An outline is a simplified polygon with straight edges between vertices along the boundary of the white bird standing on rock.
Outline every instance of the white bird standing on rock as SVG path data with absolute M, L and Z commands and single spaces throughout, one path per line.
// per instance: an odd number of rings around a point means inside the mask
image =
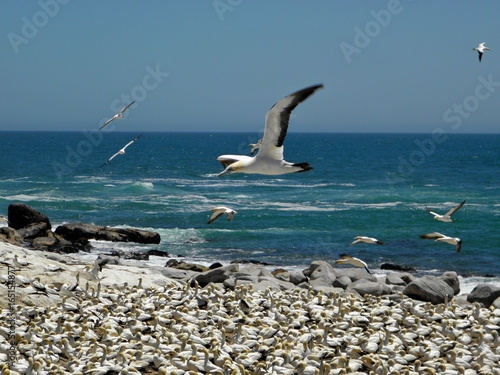
M 370 270 L 368 269 L 367 264 L 363 261 L 361 259 L 350 256 L 346 254 L 341 254 L 340 257 L 342 258 L 335 261 L 336 264 L 350 264 L 354 266 L 364 268 L 367 272 L 371 274 Z
M 485 42 L 481 42 L 483 43 L 478 44 L 478 46 L 472 50 L 476 50 L 479 54 L 479 60 L 481 63 L 482 57 L 482 56 L 485 50 L 490 50 L 490 48 L 484 46 Z
M 455 238 L 444 235 L 437 232 L 432 232 L 434 233 L 425 234 L 420 236 L 420 238 L 425 239 L 435 239 L 435 241 L 444 242 L 451 244 L 456 246 L 456 253 L 460 253 L 461 249 L 462 241 L 460 238 Z
M 233 215 L 239 213 L 234 210 L 230 208 L 222 206 L 220 206 L 212 209 L 211 211 L 214 211 L 208 222 L 209 225 L 223 214 L 226 214 L 228 221 L 232 221 L 233 219 Z
M 303 89 L 289 95 L 277 102 L 267 113 L 265 119 L 265 129 L 260 148 L 256 156 L 252 157 L 245 155 L 221 155 L 217 159 L 226 169 L 217 175 L 220 177 L 226 174 L 237 173 L 259 174 L 270 175 L 279 175 L 297 172 L 304 172 L 313 169 L 308 163 L 292 163 L 286 162 L 283 158 L 283 144 L 287 132 L 290 116 L 295 107 L 306 99 L 318 89 L 324 86 L 320 84 Z
M 374 238 L 363 236 L 357 236 L 353 239 L 355 239 L 349 246 L 356 244 L 363 243 L 361 242 L 368 243 L 382 245 L 385 243 Z
M 13 261 L 13 265 L 17 268 L 27 267 L 33 263 L 30 263 L 19 260 L 17 254 L 15 254 L 14 257 Z
M 456 212 L 465 204 L 466 200 L 463 201 L 463 202 L 448 211 L 446 214 L 442 215 L 436 213 L 432 211 L 430 211 L 426 205 L 426 211 L 430 213 L 434 216 L 434 219 L 445 222 L 453 222 L 451 219 L 451 215 L 452 215 Z

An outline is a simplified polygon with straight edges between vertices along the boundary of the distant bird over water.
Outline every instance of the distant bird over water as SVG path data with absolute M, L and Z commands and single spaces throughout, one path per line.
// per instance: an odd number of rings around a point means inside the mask
M 336 264 L 350 264 L 354 266 L 364 268 L 367 272 L 371 274 L 370 270 L 368 269 L 367 264 L 363 261 L 361 259 L 350 256 L 346 254 L 341 254 L 340 257 L 342 258 L 335 261 Z
M 127 144 L 121 149 L 111 157 L 109 158 L 107 162 L 104 163 L 101 167 L 101 168 L 105 166 L 108 163 L 116 156 L 120 154 L 124 154 L 125 153 L 125 149 L 130 145 L 140 138 L 143 134 L 140 135 Z
M 230 208 L 222 206 L 220 206 L 212 209 L 211 211 L 215 211 L 214 212 L 207 223 L 210 224 L 222 215 L 225 214 L 229 222 L 233 220 L 233 215 L 239 213 L 234 210 Z
M 437 232 L 432 232 L 434 233 L 425 234 L 420 236 L 420 238 L 425 239 L 435 239 L 435 241 L 444 242 L 451 244 L 456 246 L 456 253 L 460 253 L 461 249 L 462 241 L 460 238 L 455 238 L 444 235 Z
M 126 106 L 111 118 L 104 123 L 98 131 L 100 131 L 101 130 L 111 122 L 116 119 L 120 119 L 123 118 L 123 113 L 131 106 L 136 102 L 134 100 L 133 102 L 129 104 Z
M 476 50 L 479 54 L 479 60 L 481 63 L 482 57 L 482 56 L 485 50 L 490 50 L 490 48 L 484 46 L 485 42 L 478 44 L 478 46 L 472 50 Z
M 355 239 L 349 246 L 357 244 L 364 242 L 364 243 L 368 243 L 382 245 L 385 243 L 374 238 L 363 236 L 357 236 L 353 239 Z
M 308 163 L 292 163 L 286 162 L 283 158 L 283 143 L 287 132 L 290 116 L 295 107 L 306 99 L 318 89 L 324 86 L 320 84 L 303 89 L 289 95 L 277 102 L 267 113 L 265 119 L 265 129 L 260 148 L 256 156 L 252 157 L 245 155 L 221 155 L 217 159 L 226 169 L 217 176 L 234 173 L 262 174 L 267 175 L 279 175 L 297 172 L 304 172 L 313 169 Z
M 426 205 L 426 211 L 434 215 L 434 219 L 445 222 L 453 222 L 451 219 L 451 215 L 452 215 L 456 212 L 465 204 L 466 200 L 464 200 L 464 201 L 455 207 L 449 210 L 446 214 L 442 215 L 438 214 L 434 212 L 430 211 Z

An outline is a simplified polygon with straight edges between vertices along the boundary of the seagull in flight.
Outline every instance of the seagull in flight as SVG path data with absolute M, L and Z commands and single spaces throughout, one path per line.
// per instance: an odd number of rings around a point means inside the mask
M 140 135 L 128 143 L 121 149 L 116 153 L 108 159 L 108 161 L 103 164 L 100 168 L 104 167 L 107 163 L 108 163 L 116 156 L 120 154 L 124 154 L 125 153 L 125 149 L 130 145 L 140 138 L 143 134 Z
M 212 209 L 213 213 L 208 222 L 208 224 L 212 223 L 214 221 L 223 214 L 226 214 L 228 221 L 232 221 L 233 219 L 233 215 L 239 213 L 234 210 L 230 208 L 222 206 L 220 206 Z
M 486 50 L 490 50 L 490 48 L 484 46 L 485 42 L 478 44 L 478 46 L 472 50 L 476 50 L 479 54 L 479 60 L 481 63 L 482 56 L 484 51 Z
M 98 131 L 100 131 L 101 130 L 111 122 L 116 119 L 120 119 L 123 118 L 123 113 L 131 106 L 136 102 L 134 100 L 133 102 L 129 104 L 123 108 L 116 114 L 111 118 L 104 123 Z
M 434 219 L 445 222 L 453 222 L 451 219 L 451 215 L 452 215 L 457 211 L 465 204 L 466 200 L 464 200 L 464 201 L 455 207 L 449 210 L 446 214 L 442 215 L 432 212 L 426 205 L 426 211 L 427 211 L 433 215 L 434 215 Z
M 360 243 L 364 242 L 365 243 L 370 243 L 375 244 L 382 245 L 385 243 L 374 238 L 363 236 L 357 236 L 353 239 L 356 240 L 352 242 L 349 246 Z
M 287 132 L 290 116 L 295 107 L 319 89 L 324 87 L 321 83 L 298 91 L 287 96 L 276 103 L 267 113 L 265 117 L 265 129 L 260 148 L 256 156 L 251 157 L 246 155 L 221 155 L 217 159 L 226 169 L 217 175 L 220 177 L 226 174 L 237 173 L 259 174 L 270 175 L 279 175 L 297 172 L 304 172 L 313 169 L 308 163 L 292 163 L 286 162 L 283 158 L 283 143 Z
M 455 238 L 451 237 L 435 232 L 433 233 L 425 234 L 420 236 L 420 238 L 425 239 L 435 239 L 435 241 L 445 242 L 456 246 L 456 253 L 460 253 L 461 249 L 462 241 L 460 238 Z
M 258 150 L 261 147 L 262 143 L 262 139 L 260 139 L 256 144 L 252 144 L 252 143 L 248 145 L 252 147 L 251 151 L 251 155 L 253 155 L 257 149 Z
M 336 264 L 350 264 L 354 266 L 364 268 L 367 272 L 371 274 L 370 270 L 368 269 L 367 264 L 363 261 L 361 259 L 350 256 L 346 254 L 341 254 L 340 257 L 342 258 L 335 261 Z

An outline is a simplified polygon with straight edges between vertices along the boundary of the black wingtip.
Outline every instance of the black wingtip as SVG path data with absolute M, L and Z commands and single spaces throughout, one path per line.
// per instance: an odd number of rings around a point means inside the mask
M 309 163 L 295 163 L 291 166 L 303 168 L 300 170 L 296 172 L 299 173 L 300 173 L 308 171 L 313 169 L 315 168 L 311 167 Z

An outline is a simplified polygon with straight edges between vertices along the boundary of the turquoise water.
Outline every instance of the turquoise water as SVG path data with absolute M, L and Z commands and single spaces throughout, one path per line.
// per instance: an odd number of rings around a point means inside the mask
M 162 237 L 161 245 L 153 246 L 95 243 L 98 248 L 120 247 L 138 249 L 156 248 L 200 262 L 228 261 L 245 259 L 269 262 L 277 266 L 303 268 L 318 259 L 333 261 L 343 252 L 364 259 L 375 271 L 384 261 L 412 266 L 424 272 L 455 271 L 464 276 L 485 275 L 500 276 L 500 198 L 499 135 L 470 135 L 448 134 L 435 139 L 425 134 L 288 134 L 285 144 L 285 160 L 292 162 L 309 162 L 315 169 L 305 173 L 274 176 L 234 174 L 217 178 L 222 167 L 215 159 L 222 154 L 250 154 L 249 143 L 254 143 L 260 138 L 258 133 L 147 133 L 103 168 L 99 168 L 107 159 L 140 133 L 28 132 L 0 132 L 0 215 L 6 215 L 8 206 L 14 202 L 24 202 L 45 213 L 55 226 L 64 222 L 81 222 L 112 226 L 125 226 L 158 231 Z M 462 252 L 456 255 L 454 245 L 419 239 L 418 235 L 435 231 L 463 239 Z M 222 217 L 208 226 L 209 210 L 218 205 L 230 206 L 239 212 L 231 223 Z M 454 223 L 437 222 L 425 209 L 425 205 L 442 214 L 465 199 L 467 203 L 453 217 Z M 347 247 L 357 235 L 373 236 L 386 243 L 382 246 L 363 244 Z

